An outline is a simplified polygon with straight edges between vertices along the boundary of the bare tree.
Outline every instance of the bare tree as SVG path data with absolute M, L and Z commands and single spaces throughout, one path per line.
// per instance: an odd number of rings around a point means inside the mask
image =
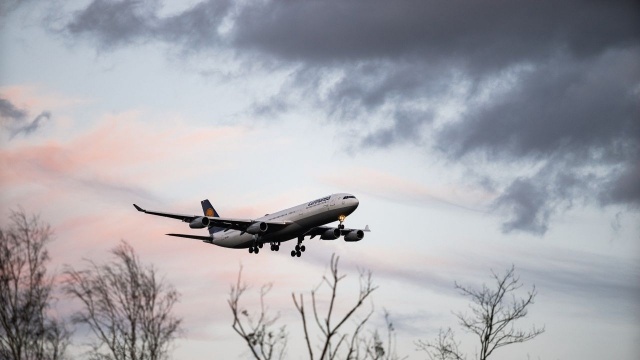
M 378 329 L 374 330 L 371 337 L 362 339 L 366 353 L 365 359 L 369 358 L 373 360 L 399 360 L 401 359 L 397 354 L 396 349 L 396 334 L 395 329 L 391 320 L 389 312 L 385 308 L 384 312 L 386 339 L 386 343 L 382 338 Z M 401 358 L 405 360 L 406 357 Z
M 181 320 L 172 315 L 172 310 L 179 297 L 178 292 L 171 286 L 157 278 L 155 269 L 151 266 L 144 266 L 136 255 L 134 249 L 124 241 L 111 251 L 114 256 L 114 260 L 101 266 L 91 261 L 87 269 L 79 271 L 69 267 L 66 271 L 65 291 L 82 302 L 82 310 L 76 313 L 73 318 L 75 323 L 87 325 L 96 337 L 96 341 L 91 346 L 91 356 L 98 359 L 157 360 L 167 358 L 170 344 L 177 335 Z
M 337 315 L 344 302 L 338 298 L 338 285 L 346 277 L 338 272 L 339 257 L 334 256 L 330 259 L 330 276 L 324 276 L 320 284 L 311 291 L 312 316 L 317 327 L 310 328 L 303 294 L 292 293 L 293 302 L 302 320 L 305 342 L 310 360 L 314 359 L 314 351 L 319 351 L 319 360 L 336 359 L 359 360 L 371 359 L 376 360 L 398 360 L 395 347 L 395 330 L 388 314 L 385 310 L 386 342 L 378 330 L 365 332 L 365 326 L 373 314 L 373 304 L 369 311 L 361 314 L 359 310 L 377 287 L 373 285 L 370 272 L 360 271 L 360 288 L 356 302 L 342 311 L 341 315 Z M 249 287 L 241 282 L 242 266 L 237 281 L 231 288 L 228 302 L 234 318 L 232 327 L 237 334 L 241 336 L 249 348 L 254 358 L 258 360 L 278 358 L 284 358 L 289 335 L 285 326 L 276 326 L 280 316 L 269 315 L 270 311 L 265 305 L 265 297 L 272 287 L 270 283 L 262 287 L 260 293 L 260 312 L 251 313 L 239 306 L 240 299 Z M 330 292 L 325 311 L 322 311 L 319 296 L 321 288 Z
M 243 338 L 255 359 L 260 360 L 283 359 L 286 353 L 287 340 L 288 336 L 285 326 L 275 327 L 279 317 L 278 315 L 273 316 L 269 314 L 269 310 L 265 305 L 265 297 L 272 288 L 272 284 L 263 285 L 260 291 L 260 312 L 257 314 L 251 313 L 247 310 L 240 307 L 239 303 L 241 297 L 249 287 L 241 282 L 242 266 L 238 274 L 238 278 L 236 284 L 231 287 L 228 303 L 232 312 L 234 319 L 232 326 L 235 332 Z
M 53 277 L 46 275 L 46 264 L 50 259 L 45 245 L 51 240 L 52 232 L 49 225 L 42 222 L 35 216 L 28 217 L 23 210 L 11 212 L 10 218 L 11 224 L 6 228 L 0 228 L 0 359 L 43 359 L 52 360 L 64 358 L 65 351 L 70 335 L 63 322 L 55 319 L 48 314 L 53 298 Z
M 426 352 L 430 360 L 462 360 L 466 359 L 459 349 L 459 344 L 455 340 L 455 336 L 452 330 L 449 328 L 445 330 L 440 329 L 438 336 L 434 342 L 425 342 L 421 340 L 417 342 L 418 349 Z
M 347 309 L 343 315 L 336 315 L 335 310 L 338 286 L 340 282 L 347 275 L 340 275 L 338 269 L 339 257 L 333 255 L 330 264 L 330 276 L 323 276 L 323 281 L 311 293 L 311 301 L 314 319 L 318 329 L 321 333 L 319 346 L 315 349 L 321 351 L 318 359 L 322 360 L 339 358 L 350 359 L 368 358 L 372 354 L 376 354 L 361 348 L 362 344 L 369 344 L 362 337 L 363 328 L 373 313 L 373 308 L 358 320 L 355 321 L 355 328 L 350 335 L 346 332 L 342 333 L 340 331 L 344 324 L 361 308 L 365 301 L 377 287 L 373 285 L 370 272 L 360 272 L 360 287 L 358 296 L 354 304 Z M 310 360 L 314 360 L 314 353 L 307 318 L 304 299 L 302 294 L 292 294 L 294 304 L 302 319 L 305 339 Z M 330 289 L 330 296 L 325 316 L 319 313 L 317 296 L 318 290 L 324 285 Z M 381 346 L 380 342 L 374 344 Z M 381 354 L 378 349 L 377 354 Z
M 492 271 L 493 287 L 483 284 L 482 289 L 475 289 L 455 283 L 455 288 L 471 300 L 470 308 L 472 314 L 462 313 L 455 313 L 463 329 L 478 336 L 480 343 L 480 352 L 477 357 L 481 360 L 486 360 L 496 349 L 512 344 L 525 342 L 536 337 L 545 331 L 544 327 L 540 328 L 533 327 L 528 330 L 517 329 L 514 325 L 516 321 L 528 316 L 528 307 L 533 304 L 537 293 L 534 285 L 524 297 L 517 298 L 513 293 L 522 287 L 519 277 L 515 273 L 515 268 L 513 266 L 501 275 Z M 463 355 L 459 351 L 452 332 L 448 331 L 443 333 L 441 330 L 438 340 L 433 343 L 417 343 L 419 348 L 426 351 L 432 359 L 462 359 Z

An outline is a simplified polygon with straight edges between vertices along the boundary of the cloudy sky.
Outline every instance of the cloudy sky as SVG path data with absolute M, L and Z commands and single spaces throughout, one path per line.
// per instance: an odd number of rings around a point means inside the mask
M 466 303 L 453 288 L 454 281 L 478 286 L 513 263 L 527 289 L 535 283 L 539 296 L 522 326 L 546 325 L 546 333 L 528 343 L 498 350 L 494 358 L 571 359 L 636 359 L 640 351 L 640 8 L 636 1 L 217 1 L 110 0 L 54 1 L 3 0 L 0 5 L 0 196 L 3 224 L 10 210 L 20 207 L 52 224 L 57 238 L 51 245 L 52 270 L 68 265 L 81 268 L 85 258 L 103 262 L 122 238 L 128 241 L 183 294 L 175 312 L 184 318 L 184 333 L 172 353 L 177 359 L 248 358 L 242 343 L 232 331 L 226 296 L 241 263 L 246 281 L 256 288 L 271 281 L 270 308 L 280 312 L 291 333 L 289 358 L 303 358 L 301 329 L 289 293 L 308 291 L 320 282 L 332 253 L 340 254 L 349 289 L 357 285 L 357 268 L 370 269 L 379 288 L 374 294 L 378 325 L 385 307 L 398 328 L 399 352 L 414 360 L 425 357 L 415 351 L 414 340 L 433 338 L 440 327 L 454 327 L 470 357 L 479 349 L 473 339 L 457 328 L 452 311 L 466 310 Z M 279 253 L 235 251 L 163 236 L 167 232 L 192 232 L 181 223 L 137 214 L 131 204 L 159 210 L 199 214 L 199 201 L 208 197 L 222 216 L 255 217 L 335 192 L 351 192 L 360 199 L 360 207 L 345 224 L 374 230 L 358 243 L 309 241 L 303 258 L 290 259 L 288 242 Z M 56 309 L 62 317 L 75 311 L 73 302 L 60 301 Z M 255 293 L 245 300 L 255 305 Z

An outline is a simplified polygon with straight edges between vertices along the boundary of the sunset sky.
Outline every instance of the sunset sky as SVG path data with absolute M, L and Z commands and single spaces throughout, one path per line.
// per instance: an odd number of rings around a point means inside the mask
M 347 274 L 342 301 L 352 303 L 359 269 L 371 270 L 378 288 L 373 295 L 376 313 L 369 330 L 383 325 L 383 309 L 388 310 L 397 330 L 399 354 L 424 360 L 413 342 L 435 338 L 440 327 L 452 327 L 470 358 L 479 350 L 474 338 L 460 330 L 452 311 L 467 311 L 467 302 L 454 288 L 454 282 L 478 287 L 514 264 L 526 291 L 535 285 L 538 295 L 521 327 L 546 326 L 546 332 L 532 341 L 497 350 L 493 359 L 637 359 L 640 351 L 640 12 L 638 1 L 345 1 L 117 0 L 51 1 L 5 0 L 0 2 L 0 223 L 6 224 L 9 212 L 20 207 L 52 225 L 56 238 L 49 246 L 52 272 L 87 266 L 85 260 L 108 261 L 109 251 L 124 239 L 183 295 L 174 313 L 184 319 L 183 332 L 172 353 L 175 359 L 249 359 L 245 346 L 231 328 L 232 318 L 226 302 L 240 265 L 251 290 L 245 298 L 248 309 L 255 308 L 260 285 L 274 283 L 267 302 L 290 332 L 288 359 L 304 359 L 302 328 L 291 301 L 291 293 L 308 292 L 321 281 L 333 253 L 340 255 L 341 269 Z M 221 216 L 253 218 L 336 192 L 350 192 L 360 199 L 359 209 L 345 220 L 347 227 L 372 228 L 361 243 L 310 240 L 301 259 L 288 256 L 294 242 L 283 244 L 280 252 L 261 251 L 258 255 L 165 236 L 168 232 L 206 234 L 177 221 L 136 213 L 133 203 L 149 209 L 190 214 L 201 214 L 200 201 L 209 198 Z M 77 304 L 60 295 L 54 311 L 63 318 L 77 310 Z M 70 354 L 81 355 L 87 329 L 77 328 Z

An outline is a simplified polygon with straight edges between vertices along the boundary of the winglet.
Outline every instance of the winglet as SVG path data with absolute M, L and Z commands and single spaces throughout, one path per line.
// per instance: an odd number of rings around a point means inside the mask
M 368 225 L 366 225 L 364 230 L 362 231 L 369 232 L 371 231 Z
M 135 210 L 137 210 L 141 212 L 146 212 L 145 210 L 135 204 L 132 205 L 137 209 Z

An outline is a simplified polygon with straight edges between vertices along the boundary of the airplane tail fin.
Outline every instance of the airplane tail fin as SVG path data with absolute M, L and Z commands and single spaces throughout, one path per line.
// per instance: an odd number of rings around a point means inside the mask
M 219 215 L 215 209 L 213 207 L 208 199 L 204 199 L 206 200 L 201 201 L 201 203 L 203 210 L 204 215 L 208 217 L 219 217 Z M 213 234 L 217 232 L 225 230 L 225 228 L 217 227 L 211 224 L 208 228 L 210 234 Z

